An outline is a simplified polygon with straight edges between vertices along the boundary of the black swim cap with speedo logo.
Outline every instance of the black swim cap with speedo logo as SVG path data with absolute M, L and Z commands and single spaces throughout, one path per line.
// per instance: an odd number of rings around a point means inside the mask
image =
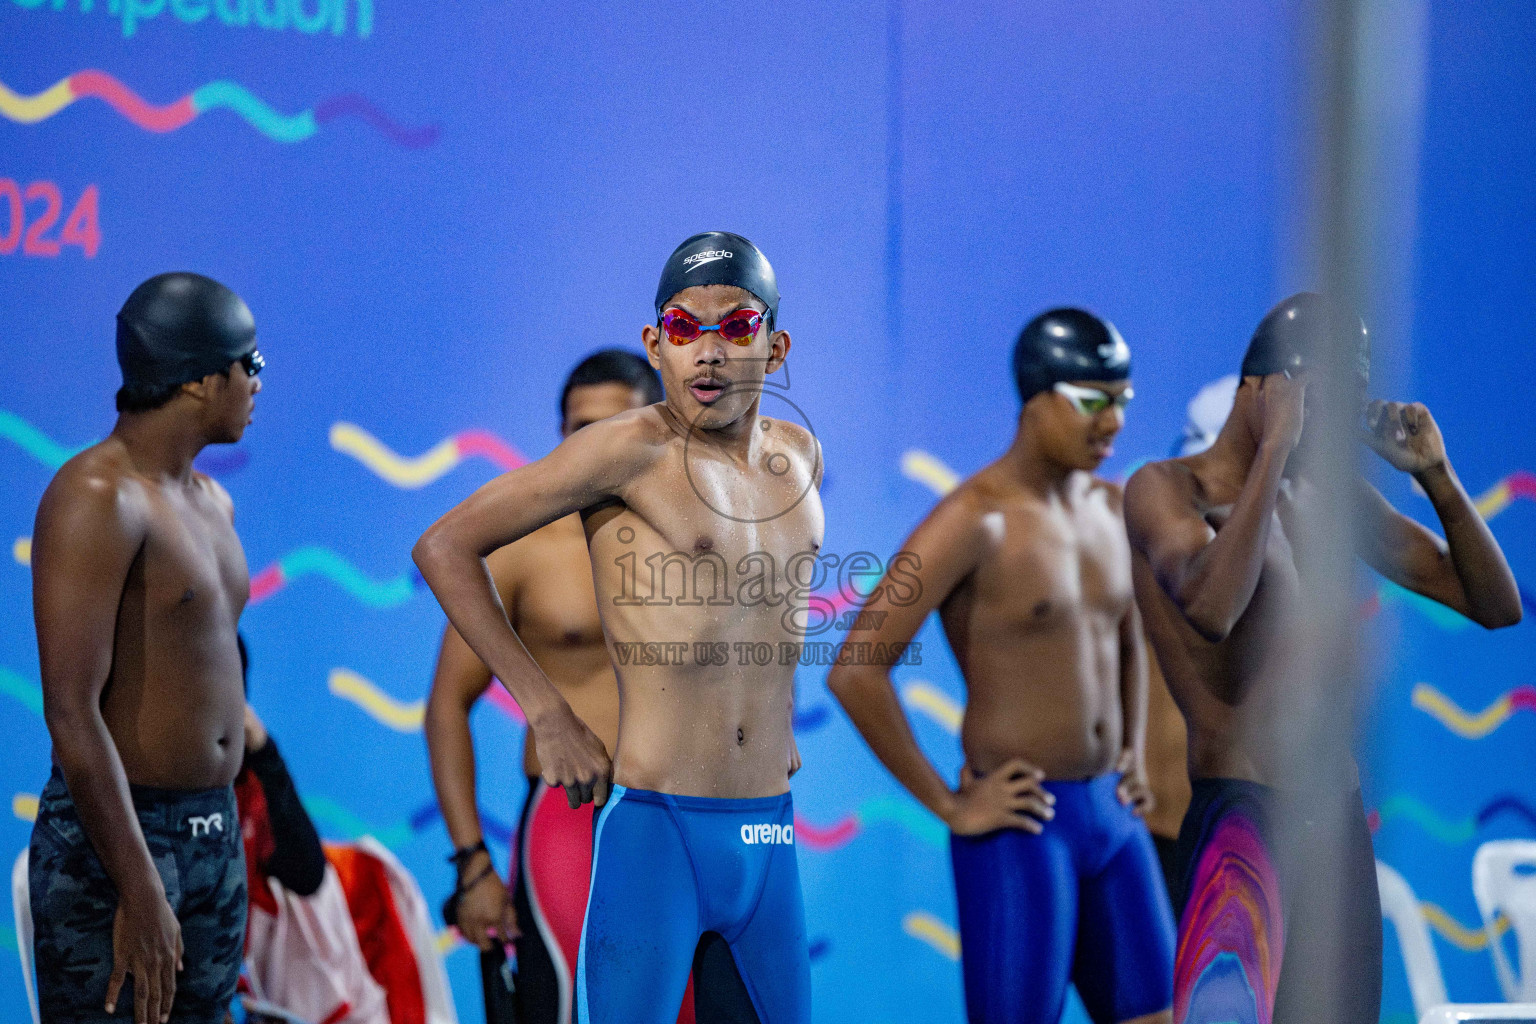
M 765 256 L 747 239 L 734 233 L 717 231 L 696 234 L 679 245 L 669 258 L 662 272 L 655 299 L 658 321 L 671 298 L 686 289 L 697 286 L 719 284 L 736 286 L 750 293 L 766 305 L 770 324 L 776 322 L 779 293 L 773 268 Z
M 1117 381 L 1129 379 L 1131 369 L 1130 350 L 1114 325 L 1086 310 L 1068 307 L 1050 309 L 1031 320 L 1020 333 L 1013 352 L 1012 369 L 1021 400 L 1026 403 L 1035 395 L 1048 390 L 1056 383 L 1078 381 Z

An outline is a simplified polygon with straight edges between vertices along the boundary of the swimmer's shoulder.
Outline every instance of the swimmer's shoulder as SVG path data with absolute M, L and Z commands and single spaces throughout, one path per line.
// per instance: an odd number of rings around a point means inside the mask
M 924 519 L 923 528 L 951 534 L 964 544 L 993 537 L 997 530 L 986 528 L 995 520 L 999 521 L 1013 499 L 1006 486 L 988 467 L 963 480 L 941 498 Z
M 1125 484 L 1122 507 L 1133 542 L 1161 519 L 1199 512 L 1200 483 L 1192 460 L 1197 456 L 1182 456 L 1147 463 L 1132 474 Z
M 939 503 L 942 507 L 946 502 L 965 509 L 977 518 L 991 512 L 1032 514 L 1046 505 L 1040 497 L 1019 483 L 1011 471 L 999 460 L 983 467 L 971 476 L 964 479 Z
M 772 439 L 773 443 L 783 446 L 811 472 L 819 485 L 823 469 L 822 449 L 819 440 L 812 431 L 803 425 L 780 419 L 760 415 L 759 424 L 766 437 Z
M 560 447 L 583 459 L 600 459 L 610 469 L 626 477 L 646 468 L 663 456 L 673 441 L 681 442 L 681 437 L 670 425 L 662 402 L 653 405 L 625 411 L 586 425 L 562 442 Z
M 234 516 L 234 504 L 232 498 L 226 489 L 216 480 L 205 473 L 194 471 L 193 476 L 195 482 L 233 522 Z
M 110 437 L 73 456 L 61 467 L 47 487 L 38 507 L 37 524 L 40 531 L 56 523 L 71 531 L 80 528 L 95 530 L 105 528 L 123 532 L 142 532 L 147 519 L 148 499 L 144 483 L 118 439 Z
M 1088 475 L 1085 491 L 1091 496 L 1102 498 L 1108 508 L 1119 515 L 1123 515 L 1124 501 L 1124 488 L 1116 482 L 1092 475 Z

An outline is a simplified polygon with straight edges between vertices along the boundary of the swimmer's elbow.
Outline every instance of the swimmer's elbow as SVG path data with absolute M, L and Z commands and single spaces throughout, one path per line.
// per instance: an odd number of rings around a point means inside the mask
M 443 562 L 448 552 L 448 545 L 441 529 L 441 522 L 429 528 L 417 541 L 411 551 L 412 560 L 424 578 L 430 584 L 438 568 Z
M 856 705 L 862 704 L 867 700 L 871 690 L 885 682 L 880 669 L 874 666 L 865 665 L 839 664 L 833 666 L 827 678 L 827 688 L 843 707 L 850 710 Z
M 1157 574 L 1160 586 L 1193 629 L 1207 642 L 1218 643 L 1226 639 L 1240 617 L 1241 610 L 1230 607 L 1229 596 L 1213 585 L 1211 580 L 1196 572 L 1179 575 L 1170 572 Z
M 840 703 L 846 707 L 850 697 L 857 688 L 856 670 L 853 666 L 839 665 L 834 665 L 827 676 L 826 684 L 829 691 Z
M 1220 643 L 1227 639 L 1235 625 L 1237 617 L 1209 607 L 1207 603 L 1197 599 L 1176 601 L 1185 619 L 1204 640 L 1210 643 Z
M 1508 605 L 1482 613 L 1474 619 L 1481 626 L 1489 631 L 1517 625 L 1523 620 L 1523 608 L 1517 599 L 1512 605 Z
M 1186 615 L 1187 620 L 1201 637 L 1208 643 L 1220 643 L 1226 640 L 1230 634 L 1232 627 L 1227 624 L 1208 621 Z

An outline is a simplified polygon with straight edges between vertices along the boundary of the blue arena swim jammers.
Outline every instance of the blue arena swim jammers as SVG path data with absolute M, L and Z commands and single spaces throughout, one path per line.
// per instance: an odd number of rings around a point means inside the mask
M 1068 981 L 1073 981 L 1096 1024 L 1112 1024 L 1168 1009 L 1172 1002 L 1175 925 L 1159 862 L 1145 824 L 1117 798 L 1118 773 L 1084 781 L 1046 781 L 1043 786 L 1056 797 L 1055 816 L 1038 835 L 1010 828 L 978 836 L 951 836 L 962 951 L 962 964 L 968 1019 L 974 1024 L 1057 1024 L 1062 1014 Z
M 749 800 L 679 796 L 617 786 L 596 821 L 591 885 L 577 966 L 577 1024 L 673 1024 L 692 968 L 697 1007 L 729 1007 L 710 1015 L 763 1024 L 806 1024 L 810 1019 L 809 955 L 794 840 L 793 809 L 790 794 Z

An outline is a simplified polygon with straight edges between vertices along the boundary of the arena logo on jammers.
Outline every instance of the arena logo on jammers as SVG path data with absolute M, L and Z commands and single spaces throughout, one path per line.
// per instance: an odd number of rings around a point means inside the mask
M 374 13 L 373 0 L 100 0 L 11 0 L 15 5 L 27 9 L 44 9 L 60 12 L 71 9 L 80 14 L 96 14 L 120 19 L 124 38 L 134 36 L 140 24 L 160 17 L 168 12 L 177 21 L 190 25 L 206 21 L 232 28 L 256 27 L 276 31 L 292 29 L 309 36 L 327 31 L 336 36 L 346 35 L 354 25 L 357 38 L 368 38 L 373 31 Z

